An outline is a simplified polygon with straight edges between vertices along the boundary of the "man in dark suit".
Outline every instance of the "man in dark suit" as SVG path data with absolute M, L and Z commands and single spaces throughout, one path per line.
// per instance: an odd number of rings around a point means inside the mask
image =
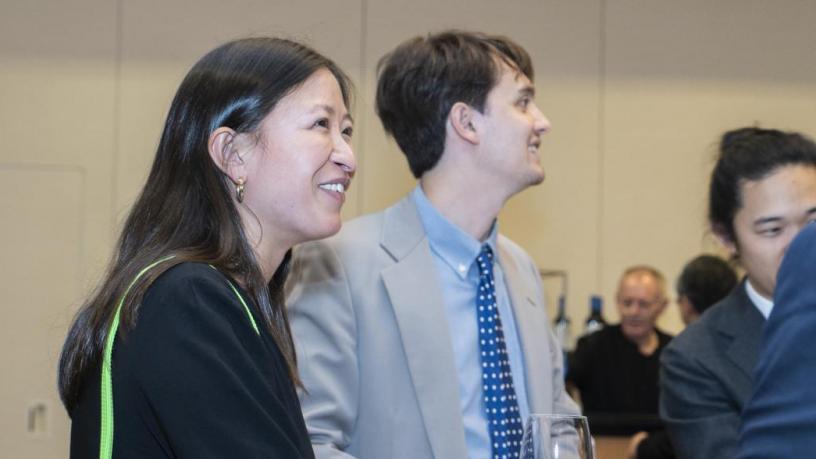
M 661 356 L 661 386 L 660 413 L 679 459 L 730 459 L 737 456 L 741 412 L 752 391 L 754 367 L 757 361 L 764 322 L 771 312 L 778 269 L 792 239 L 816 215 L 816 143 L 798 133 L 749 127 L 725 133 L 720 146 L 720 156 L 712 174 L 709 202 L 709 218 L 712 230 L 745 270 L 746 278 L 730 295 L 707 311 L 669 344 Z
M 775 307 L 766 326 L 755 376 L 755 389 L 743 413 L 743 422 L 740 441 L 740 459 L 806 458 L 816 456 L 816 359 L 811 345 L 816 335 L 816 254 L 816 225 L 810 224 L 800 233 L 791 245 L 779 271 L 775 296 Z
M 738 434 L 740 410 L 751 393 L 752 384 L 751 375 L 759 349 L 760 339 L 764 318 L 749 298 L 744 280 L 730 295 L 711 309 L 699 320 L 688 326 L 663 352 L 661 360 L 661 414 L 673 438 L 678 457 L 695 458 L 701 452 L 724 454 L 704 457 L 730 458 Z M 699 443 L 691 442 L 694 437 Z

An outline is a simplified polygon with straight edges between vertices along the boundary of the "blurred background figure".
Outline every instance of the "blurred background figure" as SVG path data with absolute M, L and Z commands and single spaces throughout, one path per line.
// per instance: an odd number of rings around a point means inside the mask
M 746 271 L 746 279 L 724 299 L 716 304 L 675 338 L 662 354 L 660 382 L 660 412 L 678 457 L 684 459 L 736 457 L 741 412 L 751 392 L 763 326 L 772 309 L 777 270 L 791 240 L 816 213 L 816 144 L 798 133 L 750 127 L 726 132 L 721 139 L 719 157 L 712 173 L 709 195 L 709 218 L 712 231 Z
M 568 383 L 580 393 L 584 413 L 589 417 L 593 434 L 626 435 L 659 427 L 658 412 L 658 382 L 659 356 L 663 348 L 669 343 L 671 336 L 659 330 L 655 323 L 668 304 L 664 276 L 651 266 L 635 266 L 626 270 L 621 277 L 616 296 L 616 305 L 621 319 L 619 324 L 607 326 L 598 331 L 581 338 L 569 360 Z
M 688 324 L 697 320 L 704 311 L 727 295 L 737 284 L 737 276 L 733 268 L 724 260 L 716 256 L 704 254 L 696 257 L 685 265 L 676 283 L 677 301 L 684 323 Z M 628 459 L 670 459 L 675 457 L 669 438 L 664 428 L 650 434 L 644 431 L 639 432 L 633 436 L 629 446 Z
M 687 325 L 697 320 L 704 311 L 727 295 L 737 283 L 738 279 L 735 271 L 725 260 L 713 255 L 700 255 L 687 263 L 683 269 L 677 281 L 676 288 L 678 296 L 677 300 L 683 322 Z

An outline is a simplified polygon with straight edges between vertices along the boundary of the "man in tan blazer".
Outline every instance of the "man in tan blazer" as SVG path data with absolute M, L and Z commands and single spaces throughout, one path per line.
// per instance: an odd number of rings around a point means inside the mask
M 551 333 L 538 272 L 531 258 L 517 245 L 497 233 L 497 215 L 509 197 L 544 179 L 537 152 L 542 135 L 550 130 L 549 122 L 534 103 L 533 70 L 528 54 L 508 38 L 454 31 L 407 40 L 380 62 L 376 107 L 386 131 L 396 139 L 419 183 L 409 195 L 385 211 L 352 220 L 333 238 L 300 246 L 295 252 L 289 286 L 290 317 L 303 385 L 302 408 L 317 457 L 400 458 L 491 458 L 510 450 L 508 457 L 518 457 L 519 424 L 530 413 L 579 413 L 564 390 L 561 353 Z M 491 371 L 493 350 L 502 357 L 496 364 L 501 371 Z M 501 384 L 489 384 L 490 378 L 500 378 Z M 483 317 L 483 308 L 494 311 Z

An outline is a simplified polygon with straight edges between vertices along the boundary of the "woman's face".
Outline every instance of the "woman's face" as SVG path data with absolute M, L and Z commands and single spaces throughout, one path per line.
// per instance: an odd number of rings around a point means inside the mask
M 726 245 L 733 254 L 737 254 L 753 286 L 759 293 L 767 298 L 772 299 L 776 281 L 776 276 L 783 256 L 790 242 L 804 225 L 816 219 L 816 167 L 805 165 L 788 165 L 776 169 L 770 176 L 754 181 L 746 181 L 739 185 L 743 204 L 734 217 L 734 228 L 736 243 L 726 241 Z
M 303 241 L 327 237 L 337 232 L 341 224 L 340 211 L 356 165 L 351 146 L 352 119 L 344 102 L 339 84 L 331 72 L 320 68 L 298 87 L 279 101 L 275 108 L 263 119 L 258 129 L 257 141 L 252 144 L 244 159 L 247 172 L 244 203 L 261 224 L 259 236 L 263 242 L 271 239 L 286 248 Z M 248 225 L 253 225 L 251 217 Z

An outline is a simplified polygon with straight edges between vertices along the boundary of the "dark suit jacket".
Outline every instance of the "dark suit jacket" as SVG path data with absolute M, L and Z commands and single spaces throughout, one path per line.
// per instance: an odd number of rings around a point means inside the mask
M 752 372 L 757 359 L 764 318 L 748 297 L 743 282 L 724 299 L 711 308 L 696 322 L 690 325 L 668 345 L 661 355 L 661 376 L 660 413 L 675 447 L 677 458 L 698 459 L 728 459 L 736 456 L 741 411 L 752 391 Z
M 760 458 L 764 459 L 816 457 L 816 355 L 813 344 L 816 337 L 816 225 L 811 224 L 800 233 L 790 246 L 779 271 L 775 293 L 775 305 L 767 323 L 755 376 L 755 390 L 744 412 L 740 451 L 740 459 Z

